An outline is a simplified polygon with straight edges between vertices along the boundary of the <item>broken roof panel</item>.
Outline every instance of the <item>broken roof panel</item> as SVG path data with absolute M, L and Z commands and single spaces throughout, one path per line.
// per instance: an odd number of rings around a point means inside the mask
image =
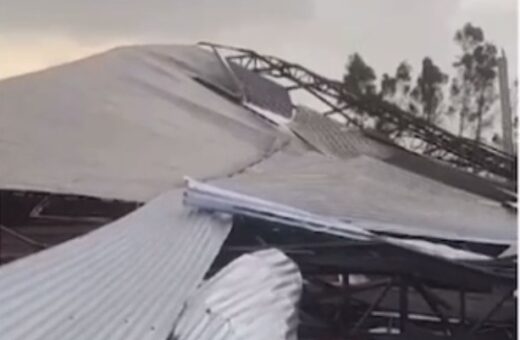
M 363 225 L 363 221 L 353 220 L 347 221 L 314 213 L 287 205 L 264 199 L 227 190 L 188 179 L 188 188 L 185 194 L 184 204 L 200 209 L 249 217 L 279 224 L 291 226 L 315 232 L 328 234 L 363 242 L 368 241 L 374 241 L 380 243 L 418 252 L 436 257 L 447 259 L 472 260 L 490 260 L 488 256 L 450 247 L 446 245 L 422 240 L 380 236 L 366 229 Z M 371 222 L 376 226 L 378 221 Z
M 462 240 L 503 244 L 509 244 L 516 239 L 516 215 L 501 207 L 498 203 L 410 172 L 371 157 L 361 156 L 346 160 L 339 160 L 310 152 L 302 156 L 294 156 L 281 152 L 235 176 L 212 181 L 216 186 L 327 216 L 331 216 L 344 220 L 356 220 L 358 224 L 373 230 L 450 240 Z
M 273 249 L 267 249 L 249 254 L 243 255 L 226 266 L 207 282 L 198 289 L 187 303 L 186 308 L 174 330 L 174 339 L 183 340 L 202 340 L 206 339 L 239 340 L 245 339 L 260 340 L 297 340 L 298 315 L 297 306 L 302 290 L 302 278 L 297 266 L 280 251 Z
M 182 192 L 175 191 L 163 195 L 131 214 L 94 232 L 3 266 L 0 270 L 0 340 L 61 339 L 166 339 L 186 300 L 200 282 L 219 251 L 230 229 L 230 220 L 191 212 L 181 207 Z
M 294 118 L 289 125 L 290 129 L 315 149 L 324 154 L 334 156 L 343 159 L 347 159 L 363 155 L 368 155 L 376 158 L 383 159 L 389 158 L 392 154 L 392 149 L 383 144 L 365 136 L 362 131 L 356 130 L 348 129 L 335 122 L 331 119 L 327 118 L 312 110 L 305 107 L 299 107 L 294 111 L 296 112 Z
M 138 46 L 121 48 L 78 61 L 39 72 L 0 81 L 0 153 L 2 160 L 0 171 L 0 187 L 6 189 L 34 190 L 77 194 L 137 201 L 145 201 L 172 187 L 180 186 L 184 175 L 189 173 L 199 178 L 229 174 L 260 158 L 277 143 L 279 137 L 267 123 L 255 117 L 246 109 L 217 94 L 192 78 L 202 74 L 219 80 L 216 55 L 195 46 Z
M 229 64 L 231 71 L 235 74 L 237 79 L 241 82 L 245 93 L 245 97 L 248 102 L 280 115 L 286 118 L 291 118 L 293 111 L 292 103 L 288 91 L 280 85 L 266 78 L 261 77 L 257 74 L 240 66 L 230 60 Z
M 515 191 L 511 185 L 487 180 L 444 164 L 439 161 L 416 154 L 401 148 L 388 141 L 384 141 L 382 137 L 370 132 L 366 132 L 344 128 L 340 124 L 305 107 L 299 107 L 293 120 L 289 125 L 291 130 L 315 149 L 324 154 L 333 156 L 343 159 L 348 159 L 363 155 L 378 159 L 401 168 L 440 182 L 472 193 L 503 202 L 510 200 L 513 196 L 510 191 Z
M 439 272 L 464 273 L 463 279 L 471 278 L 470 282 L 502 283 L 508 286 L 516 285 L 516 270 L 514 270 L 514 263 L 508 260 L 499 260 L 499 264 L 489 256 L 429 241 L 386 236 L 382 236 L 367 230 L 356 221 L 343 221 L 255 197 L 242 194 L 194 181 L 188 179 L 188 188 L 185 194 L 185 204 L 205 211 L 230 213 L 237 217 L 253 218 L 276 227 L 282 237 L 296 231 L 310 231 L 352 240 L 359 246 L 368 246 L 370 250 L 359 258 L 354 257 L 355 267 L 348 268 L 353 255 L 345 255 L 345 259 L 339 259 L 336 255 L 321 257 L 317 254 L 311 254 L 305 262 L 325 268 L 336 267 L 344 267 L 345 272 L 380 274 L 404 273 L 436 282 L 448 281 L 448 285 L 461 288 L 468 285 L 456 275 L 444 278 Z M 377 266 L 374 262 L 366 268 L 364 263 L 375 254 L 383 254 L 386 249 L 392 253 L 377 259 Z

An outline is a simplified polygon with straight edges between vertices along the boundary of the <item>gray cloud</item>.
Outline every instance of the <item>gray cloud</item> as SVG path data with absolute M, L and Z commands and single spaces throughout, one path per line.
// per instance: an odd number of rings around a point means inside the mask
M 80 46 L 104 46 L 117 44 L 122 41 L 126 43 L 139 42 L 192 43 L 205 40 L 244 46 L 299 62 L 329 76 L 340 77 L 349 54 L 359 52 L 379 73 L 394 71 L 399 62 L 405 59 L 412 64 L 417 72 L 423 57 L 430 56 L 447 72 L 453 72 L 452 62 L 459 51 L 453 40 L 454 31 L 468 21 L 483 27 L 487 37 L 499 46 L 504 47 L 510 58 L 511 73 L 516 73 L 517 45 L 516 25 L 517 21 L 516 0 L 143 0 L 0 0 L 0 36 L 8 46 L 10 41 L 22 41 L 18 36 L 26 33 L 26 40 L 37 40 L 52 37 L 65 38 Z M 35 42 L 27 41 L 26 45 L 33 46 Z M 17 61 L 17 55 L 10 59 Z M 16 54 L 14 49 L 7 52 Z
M 0 15 L 0 32 L 49 31 L 91 39 L 113 37 L 167 37 L 173 34 L 178 37 L 183 34 L 198 35 L 224 30 L 237 29 L 244 25 L 255 25 L 270 24 L 283 26 L 292 22 L 311 19 L 313 11 L 312 0 L 263 0 L 259 1 L 243 0 L 148 0 L 135 1 L 115 0 L 38 0 L 34 1 L 2 0 Z

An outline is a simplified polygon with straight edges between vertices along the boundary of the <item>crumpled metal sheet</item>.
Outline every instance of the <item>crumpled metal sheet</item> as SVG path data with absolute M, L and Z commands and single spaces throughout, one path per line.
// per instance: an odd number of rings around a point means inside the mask
M 226 266 L 212 278 L 201 286 L 188 302 L 184 311 L 172 334 L 171 338 L 181 340 L 297 340 L 297 305 L 302 291 L 302 278 L 297 266 L 280 251 L 275 249 L 268 249 L 249 254 L 243 255 Z
M 222 212 L 256 218 L 289 226 L 360 241 L 375 241 L 380 243 L 389 244 L 411 251 L 447 260 L 488 260 L 489 256 L 451 247 L 447 245 L 417 239 L 405 239 L 394 237 L 380 236 L 368 230 L 356 220 L 345 221 L 330 217 L 311 213 L 307 211 L 280 204 L 267 200 L 235 192 L 204 183 L 197 182 L 188 178 L 187 182 L 188 188 L 184 196 L 184 204 L 208 211 Z M 368 221 L 367 223 L 377 224 L 377 222 Z
M 330 216 L 347 221 L 354 219 L 370 230 L 446 240 L 453 240 L 506 245 L 516 240 L 516 214 L 509 212 L 497 203 L 484 198 L 397 167 L 379 159 L 363 155 L 346 160 L 337 159 L 312 152 L 302 155 L 290 155 L 284 152 L 280 152 L 260 163 L 233 177 L 216 179 L 210 183 L 219 187 L 326 216 Z
M 143 207 L 119 220 L 81 237 L 0 267 L 0 340 L 6 340 L 107 339 L 164 340 L 171 331 L 172 324 L 177 318 L 185 301 L 201 281 L 220 249 L 230 230 L 230 220 L 207 214 L 193 212 L 181 206 L 182 192 L 174 191 L 156 198 Z

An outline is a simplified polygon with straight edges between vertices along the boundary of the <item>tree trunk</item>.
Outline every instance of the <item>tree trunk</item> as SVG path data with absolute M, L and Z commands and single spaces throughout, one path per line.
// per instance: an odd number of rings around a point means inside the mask
M 426 114 L 426 118 L 429 123 L 432 123 L 433 119 L 433 113 L 434 109 L 433 104 L 435 93 L 431 88 L 427 88 L 429 89 L 425 90 L 426 96 L 425 108 Z
M 477 117 L 477 124 L 475 136 L 475 140 L 480 143 L 481 136 L 483 112 L 484 102 L 485 102 L 484 95 L 483 91 L 482 91 L 479 98 L 478 102 Z
M 467 110 L 466 105 L 464 105 L 460 113 L 459 122 L 459 129 L 458 136 L 461 137 L 463 136 L 465 126 L 465 122 Z
M 464 89 L 463 87 L 462 108 L 460 113 L 459 128 L 459 137 L 462 137 L 464 133 L 465 127 L 465 122 L 468 115 L 468 111 L 469 103 L 470 92 L 466 86 Z

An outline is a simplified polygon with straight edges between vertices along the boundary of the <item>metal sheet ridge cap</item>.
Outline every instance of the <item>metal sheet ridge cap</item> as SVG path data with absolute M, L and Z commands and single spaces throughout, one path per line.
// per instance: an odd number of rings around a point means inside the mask
M 254 197 L 223 189 L 216 187 L 212 185 L 200 182 L 186 177 L 187 189 L 184 194 L 184 204 L 189 206 L 212 210 L 218 207 L 213 207 L 211 203 L 221 203 L 218 208 L 229 210 L 228 213 L 237 212 L 233 209 L 239 208 L 261 213 L 270 213 L 266 209 L 271 209 L 280 217 L 292 220 L 297 219 L 304 222 L 321 226 L 325 229 L 337 229 L 349 232 L 363 239 L 377 236 L 364 229 L 343 221 L 328 217 L 316 215 L 306 211 Z M 194 202 L 189 198 L 198 195 L 206 196 L 212 200 L 201 200 Z M 199 204 L 205 201 L 207 204 Z

